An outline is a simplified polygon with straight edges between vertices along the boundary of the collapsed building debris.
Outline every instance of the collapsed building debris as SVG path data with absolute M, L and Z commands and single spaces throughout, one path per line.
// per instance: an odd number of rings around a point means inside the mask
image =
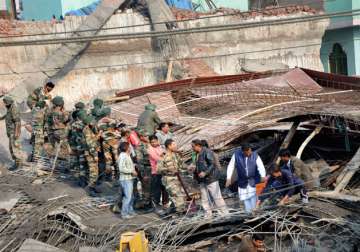
M 247 215 L 238 204 L 238 200 L 234 192 L 224 193 L 226 202 L 232 210 L 227 216 L 215 215 L 214 219 L 205 219 L 191 211 L 184 214 L 175 214 L 163 220 L 153 213 L 144 213 L 131 220 L 122 219 L 108 209 L 118 200 L 118 187 L 112 183 L 104 184 L 102 194 L 95 198 L 88 198 L 82 189 L 72 183 L 72 174 L 67 168 L 67 156 L 57 159 L 51 156 L 43 159 L 39 166 L 26 165 L 18 171 L 10 172 L 3 170 L 0 179 L 0 208 L 5 208 L 0 217 L 0 243 L 4 251 L 14 251 L 28 247 L 30 242 L 41 242 L 66 251 L 77 251 L 83 247 L 88 247 L 113 250 L 118 247 L 121 234 L 128 231 L 144 230 L 148 238 L 153 251 L 206 251 L 210 249 L 221 251 L 238 250 L 250 235 L 259 234 L 265 236 L 264 245 L 268 250 L 277 251 L 296 249 L 305 251 L 323 248 L 332 251 L 358 251 L 360 227 L 359 219 L 360 177 L 358 156 L 360 144 L 359 117 L 359 79 L 326 74 L 299 68 L 292 70 L 225 76 L 195 78 L 118 92 L 119 99 L 110 99 L 113 115 L 129 125 L 135 125 L 144 105 L 150 103 L 158 105 L 158 112 L 163 121 L 170 121 L 184 159 L 190 159 L 190 143 L 195 138 L 206 139 L 219 156 L 222 166 L 226 167 L 233 153 L 244 143 L 248 143 L 260 153 L 267 167 L 277 157 L 280 147 L 288 147 L 303 160 L 318 183 L 312 187 L 310 202 L 306 205 L 300 204 L 295 196 L 288 205 L 280 207 L 269 206 L 256 211 L 253 216 Z M 197 189 L 187 182 L 193 195 L 198 195 Z M 14 203 L 8 206 L 1 206 L 4 200 Z M 183 175 L 188 182 L 192 180 L 190 175 Z

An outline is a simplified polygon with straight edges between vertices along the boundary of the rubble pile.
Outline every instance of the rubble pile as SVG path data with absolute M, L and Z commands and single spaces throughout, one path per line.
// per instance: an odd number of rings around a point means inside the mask
M 37 164 L 27 163 L 19 170 L 8 172 L 2 168 L 0 179 L 0 242 L 5 251 L 14 251 L 33 243 L 37 246 L 50 246 L 66 251 L 77 251 L 85 247 L 113 250 L 118 248 L 121 235 L 127 231 L 144 230 L 149 240 L 152 251 L 228 251 L 252 245 L 251 238 L 257 235 L 264 237 L 264 246 L 267 250 L 280 251 L 292 249 L 310 251 L 324 248 L 330 251 L 356 251 L 360 243 L 359 237 L 360 167 L 360 145 L 359 116 L 353 108 L 359 105 L 358 93 L 352 84 L 353 78 L 341 77 L 342 89 L 337 88 L 337 77 L 303 69 L 295 69 L 281 72 L 227 76 L 203 77 L 155 85 L 117 93 L 119 97 L 129 96 L 117 103 L 112 103 L 113 117 L 122 118 L 124 123 L 134 125 L 145 104 L 152 103 L 157 105 L 161 119 L 174 123 L 173 130 L 184 159 L 190 161 L 190 141 L 195 138 L 206 139 L 218 155 L 224 176 L 231 156 L 245 142 L 260 154 L 267 168 L 276 158 L 280 147 L 286 142 L 294 122 L 299 122 L 288 147 L 295 154 L 316 128 L 321 127 L 315 141 L 310 141 L 302 151 L 301 158 L 310 169 L 315 181 L 306 181 L 306 185 L 315 184 L 310 187 L 310 202 L 304 205 L 297 196 L 292 197 L 288 204 L 281 206 L 266 204 L 249 216 L 239 204 L 236 188 L 222 191 L 231 213 L 224 215 L 215 214 L 212 219 L 204 218 L 199 209 L 200 202 L 196 185 L 192 184 L 192 174 L 184 173 L 185 183 L 197 207 L 190 207 L 184 213 L 174 213 L 164 218 L 152 213 L 148 213 L 138 208 L 138 218 L 122 219 L 110 210 L 118 202 L 119 188 L 115 181 L 101 183 L 101 192 L 95 197 L 90 197 L 76 184 L 66 156 L 55 159 L 50 153 Z M 257 251 L 247 249 L 238 251 Z

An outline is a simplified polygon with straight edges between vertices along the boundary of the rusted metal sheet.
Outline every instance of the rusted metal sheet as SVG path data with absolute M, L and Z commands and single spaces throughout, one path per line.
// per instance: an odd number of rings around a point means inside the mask
M 353 77 L 342 75 L 333 74 L 321 72 L 313 70 L 302 68 L 300 69 L 302 70 L 313 79 L 320 85 L 324 87 L 337 89 L 341 89 L 345 90 L 347 89 L 360 90 L 360 78 L 358 77 Z
M 317 93 L 321 91 L 322 87 L 317 83 L 308 75 L 302 70 L 298 68 L 295 68 L 282 76 L 289 86 L 293 88 L 298 94 L 303 95 L 312 95 Z
M 276 72 L 266 72 L 264 73 L 255 73 L 235 75 L 231 75 L 211 77 L 202 77 L 182 80 L 165 83 L 162 83 L 130 90 L 122 91 L 116 93 L 117 96 L 122 96 L 129 95 L 131 98 L 143 95 L 147 93 L 153 92 L 166 91 L 172 91 L 180 89 L 189 88 L 208 86 L 215 85 L 221 85 L 233 83 L 238 82 L 246 81 L 268 77 L 274 75 L 281 74 Z

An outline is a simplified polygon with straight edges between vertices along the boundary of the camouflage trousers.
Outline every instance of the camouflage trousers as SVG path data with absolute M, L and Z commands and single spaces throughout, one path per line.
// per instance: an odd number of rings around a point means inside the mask
M 98 163 L 93 156 L 90 155 L 88 151 L 78 151 L 74 153 L 77 155 L 73 155 L 73 168 L 75 173 L 75 177 L 80 178 L 84 178 L 88 184 L 88 185 L 92 186 L 96 185 L 99 173 L 98 170 Z
M 176 208 L 176 210 L 180 212 L 184 210 L 185 206 L 185 193 L 183 188 L 177 177 L 178 176 L 163 176 L 162 179 L 163 185 L 165 186 L 166 190 L 168 193 L 171 200 L 174 204 Z
M 61 143 L 60 150 L 61 153 L 70 153 L 70 146 L 68 142 L 67 135 L 68 133 L 67 129 L 60 129 L 56 130 L 52 130 L 49 133 L 48 138 L 49 136 L 49 141 L 55 149 L 56 147 L 57 149 L 57 144 L 60 143 Z
M 34 128 L 33 131 L 33 139 L 32 144 L 33 148 L 32 157 L 33 160 L 36 160 L 40 158 L 42 154 L 44 143 L 44 133 L 42 129 L 38 129 Z
M 13 160 L 15 161 L 15 165 L 17 166 L 21 165 L 22 161 L 22 153 L 21 149 L 20 140 L 15 138 L 16 137 L 12 134 L 8 136 L 9 138 L 9 150 Z
M 80 177 L 87 177 L 87 164 L 85 155 L 85 151 L 76 151 L 75 154 L 72 159 L 72 169 L 73 167 L 75 177 L 79 178 Z
M 98 178 L 99 172 L 98 167 L 98 163 L 92 155 L 87 151 L 85 151 L 84 155 L 86 160 L 88 173 L 87 179 L 90 186 L 96 186 L 96 183 Z
M 117 179 L 119 176 L 119 170 L 117 166 L 117 162 L 116 161 L 119 155 L 118 152 L 118 144 L 110 144 L 106 142 L 103 142 L 102 146 L 103 152 L 105 159 L 106 167 L 106 171 L 112 171 L 112 175 Z
M 140 174 L 142 178 L 141 182 L 142 194 L 145 204 L 150 204 L 151 202 L 151 168 L 149 169 L 144 170 L 142 169 L 140 170 Z

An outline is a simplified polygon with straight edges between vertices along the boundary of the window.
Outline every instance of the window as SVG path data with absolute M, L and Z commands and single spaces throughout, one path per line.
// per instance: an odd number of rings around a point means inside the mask
M 336 74 L 348 75 L 347 60 L 347 56 L 340 44 L 336 43 L 335 45 L 334 43 L 333 49 L 329 57 L 330 72 Z

